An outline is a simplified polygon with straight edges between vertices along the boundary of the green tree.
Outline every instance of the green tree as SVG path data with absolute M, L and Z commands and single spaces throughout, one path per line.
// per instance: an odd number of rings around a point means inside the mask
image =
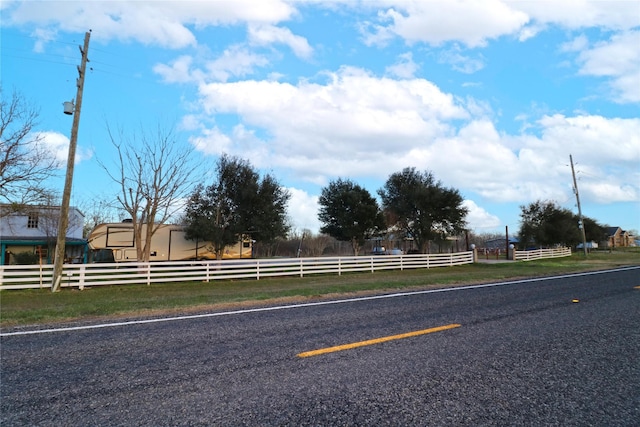
M 585 229 L 585 233 L 587 242 L 591 242 L 592 241 L 598 243 L 598 244 L 607 240 L 608 238 L 607 230 L 608 226 L 600 224 L 595 220 L 591 218 L 587 217 L 583 217 L 583 221 Z
M 521 223 L 519 233 L 521 245 L 526 246 L 533 244 L 540 246 L 564 245 L 573 247 L 582 242 L 582 236 L 579 226 L 579 217 L 570 210 L 559 206 L 553 201 L 538 201 L 525 206 L 521 206 Z M 586 239 L 588 241 L 601 242 L 606 234 L 606 228 L 590 218 L 583 217 Z
M 208 186 L 198 185 L 190 196 L 185 209 L 186 238 L 211 241 L 218 259 L 221 259 L 225 247 L 236 243 L 241 235 L 249 234 L 258 241 L 268 243 L 287 233 L 286 208 L 290 195 L 270 174 L 261 179 L 259 175 L 248 161 L 223 155 L 216 164 L 215 182 Z
M 366 189 L 349 180 L 337 179 L 322 189 L 319 201 L 320 208 L 318 218 L 323 224 L 320 231 L 341 241 L 347 241 L 351 243 L 354 255 L 358 254 L 366 239 L 383 230 L 385 226 L 384 218 L 376 200 Z
M 412 167 L 391 175 L 386 182 L 384 187 L 378 191 L 382 201 L 383 209 L 392 217 L 396 218 L 395 226 L 405 233 L 407 237 L 413 238 L 421 253 L 425 253 L 431 240 L 457 234 L 463 231 L 466 226 L 465 218 L 469 210 L 462 205 L 463 199 L 458 190 L 444 187 L 440 181 L 436 181 L 431 172 L 418 172 Z
M 289 222 L 287 220 L 287 205 L 290 198 L 290 193 L 280 185 L 276 178 L 267 173 L 258 183 L 256 192 L 247 196 L 250 198 L 247 209 L 248 213 L 245 232 L 251 234 L 252 238 L 267 245 L 273 244 L 278 238 L 286 236 L 290 228 Z

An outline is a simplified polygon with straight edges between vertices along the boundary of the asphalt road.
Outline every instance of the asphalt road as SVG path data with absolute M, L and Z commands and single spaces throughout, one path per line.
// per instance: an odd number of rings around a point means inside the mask
M 228 313 L 153 322 L 15 335 L 2 331 L 0 372 L 1 426 L 172 426 L 176 425 L 409 426 L 553 425 L 558 426 L 636 426 L 640 424 L 640 293 L 640 267 L 615 271 L 435 292 L 405 294 L 332 303 Z M 302 358 L 301 353 L 355 343 L 363 345 Z M 397 335 L 447 325 L 451 329 L 402 337 Z M 381 342 L 368 341 L 392 336 Z

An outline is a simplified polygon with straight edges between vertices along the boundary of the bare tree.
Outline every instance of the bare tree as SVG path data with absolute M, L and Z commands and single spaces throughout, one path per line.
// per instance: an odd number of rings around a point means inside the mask
M 54 175 L 60 164 L 44 144 L 42 135 L 33 131 L 38 123 L 39 111 L 27 103 L 20 93 L 13 91 L 10 97 L 6 97 L 0 85 L 0 202 L 23 205 L 46 202 L 47 193 L 43 188 L 44 181 Z
M 117 221 L 118 216 L 111 202 L 104 198 L 95 198 L 87 202 L 81 204 L 80 208 L 85 214 L 85 220 L 83 228 L 83 236 L 87 237 L 94 228 L 100 224 L 105 223 L 113 222 Z M 119 218 L 121 221 L 123 218 Z
M 309 230 L 305 230 L 306 236 L 306 245 L 309 255 L 314 257 L 318 257 L 323 255 L 325 249 L 333 242 L 334 238 L 326 234 L 314 234 Z
M 112 170 L 100 162 L 103 168 L 112 180 L 118 184 L 119 190 L 117 201 L 120 207 L 129 214 L 133 227 L 138 261 L 148 261 L 150 256 L 151 240 L 159 226 L 171 219 L 182 207 L 183 201 L 190 189 L 192 181 L 198 174 L 193 172 L 196 167 L 192 159 L 193 149 L 177 143 L 172 129 L 167 130 L 159 126 L 153 138 L 143 132 L 138 142 L 135 134 L 130 138 L 126 137 L 121 130 L 116 134 L 108 127 L 109 139 L 117 151 L 117 170 Z

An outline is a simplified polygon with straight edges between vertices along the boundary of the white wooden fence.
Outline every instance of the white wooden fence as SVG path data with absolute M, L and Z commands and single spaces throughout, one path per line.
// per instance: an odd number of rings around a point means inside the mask
M 213 261 L 172 261 L 137 263 L 128 263 L 64 264 L 61 287 L 73 287 L 81 289 L 85 287 L 103 285 L 144 284 L 193 281 L 206 281 L 230 279 L 257 279 L 280 276 L 297 276 L 302 277 L 313 274 L 340 274 L 350 272 L 373 272 L 383 270 L 400 270 L 439 267 L 469 264 L 474 262 L 473 251 L 459 252 L 460 253 L 342 257 L 287 258 Z M 17 266 L 0 266 L 0 290 L 39 288 L 50 288 L 52 279 L 53 265 L 19 265 Z
M 562 248 L 550 249 L 542 249 L 523 251 L 515 251 L 515 260 L 522 261 L 527 261 L 540 259 L 547 258 L 553 258 L 571 256 L 571 248 L 567 247 Z

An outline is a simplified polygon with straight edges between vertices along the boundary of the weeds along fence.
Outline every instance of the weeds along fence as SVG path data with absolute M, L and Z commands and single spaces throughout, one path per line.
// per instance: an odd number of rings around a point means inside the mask
M 64 264 L 61 287 L 80 288 L 104 285 L 145 284 L 194 281 L 206 281 L 237 279 L 259 279 L 271 277 L 296 276 L 302 277 L 314 274 L 339 274 L 354 272 L 372 272 L 386 270 L 398 270 L 441 267 L 470 264 L 474 262 L 473 251 L 443 254 L 392 255 L 371 256 L 262 259 L 211 261 L 180 261 L 78 264 Z M 0 290 L 40 288 L 50 288 L 52 280 L 53 265 L 0 266 Z
M 523 251 L 515 251 L 514 256 L 514 260 L 523 261 L 527 261 L 548 258 L 554 258 L 570 256 L 572 255 L 571 248 L 567 247 L 562 248 L 550 249 L 542 249 Z

